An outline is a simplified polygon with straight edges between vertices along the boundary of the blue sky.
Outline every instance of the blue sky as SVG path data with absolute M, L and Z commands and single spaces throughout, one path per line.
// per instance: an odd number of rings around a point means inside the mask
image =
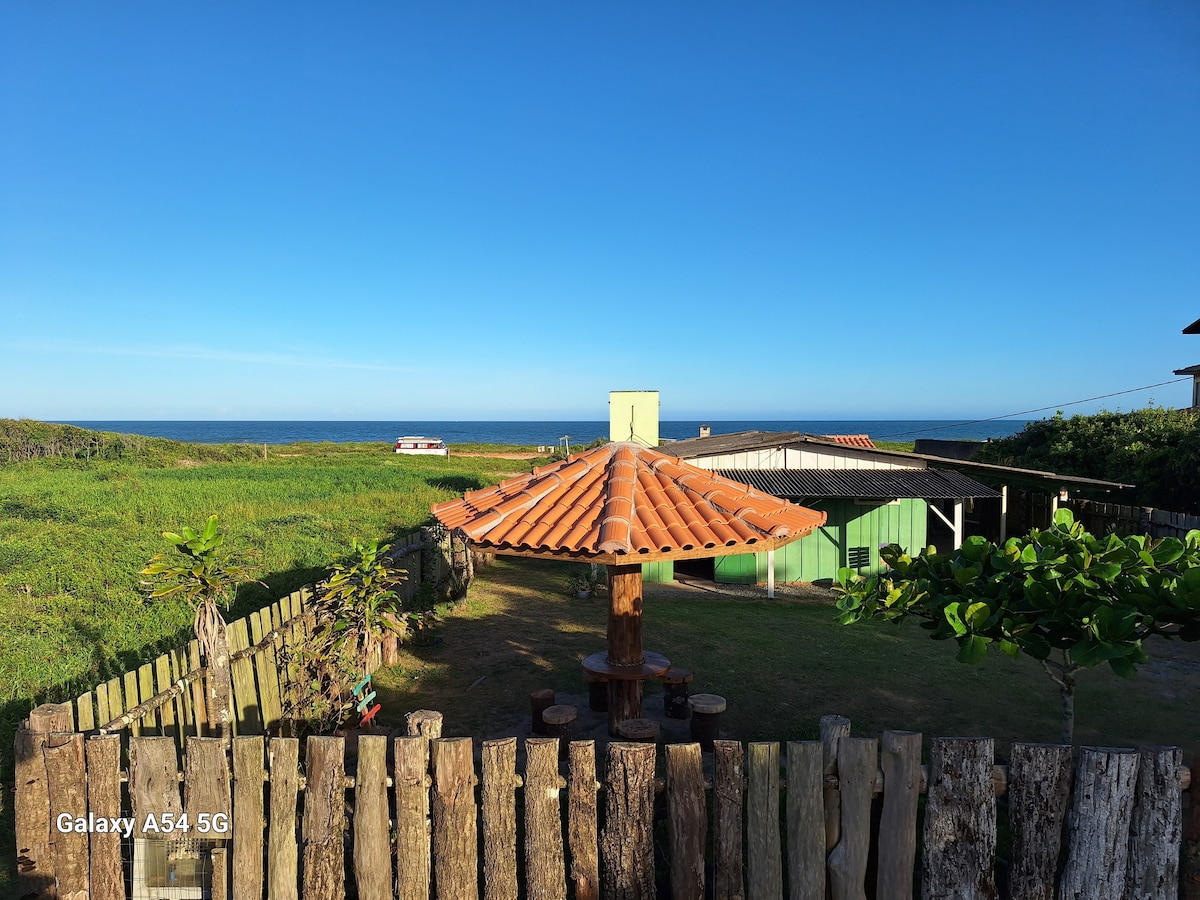
M 609 389 L 659 389 L 663 418 L 956 418 L 1003 414 L 1169 380 L 1173 369 L 1200 363 L 1200 338 L 1179 335 L 1200 313 L 1200 13 L 1194 2 L 844 3 L 277 3 L 13 2 L 0 5 L 0 415 L 55 419 L 604 419 Z M 1189 386 L 1178 384 L 1072 409 L 1188 404 Z

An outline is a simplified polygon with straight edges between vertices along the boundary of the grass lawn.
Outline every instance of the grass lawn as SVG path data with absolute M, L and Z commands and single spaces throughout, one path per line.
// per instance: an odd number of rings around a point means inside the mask
M 928 736 L 993 736 L 1003 754 L 1012 740 L 1056 742 L 1061 722 L 1057 690 L 1035 661 L 992 654 L 978 667 L 957 663 L 954 642 L 934 642 L 914 623 L 897 626 L 881 623 L 840 626 L 829 593 L 812 588 L 776 598 L 734 596 L 720 591 L 647 584 L 644 610 L 645 646 L 696 672 L 691 692 L 712 692 L 726 697 L 730 705 L 722 717 L 723 735 L 742 740 L 791 740 L 816 738 L 820 715 L 834 713 L 850 717 L 855 734 L 877 735 L 886 729 L 917 730 Z M 445 713 L 445 734 L 486 738 L 528 734 L 529 692 L 544 687 L 586 697 L 579 661 L 605 646 L 606 599 L 582 601 L 565 596 L 561 588 L 572 568 L 569 564 L 500 558 L 495 566 L 481 571 L 466 600 L 447 611 L 435 646 L 405 649 L 399 666 L 376 676 L 385 720 L 399 724 L 406 711 L 425 707 Z M 1200 683 L 1200 645 L 1162 642 L 1148 648 L 1153 661 L 1133 680 L 1120 679 L 1105 668 L 1082 673 L 1077 694 L 1076 742 L 1101 745 L 1178 744 L 1186 748 L 1200 738 L 1195 699 Z M 646 709 L 660 710 L 656 699 Z

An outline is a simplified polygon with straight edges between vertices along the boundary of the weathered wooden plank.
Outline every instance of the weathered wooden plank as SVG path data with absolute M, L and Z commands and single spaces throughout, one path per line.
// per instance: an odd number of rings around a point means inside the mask
M 1135 803 L 1131 824 L 1128 871 L 1125 896 L 1129 900 L 1174 900 L 1179 894 L 1179 865 L 1182 834 L 1182 798 L 1179 772 L 1182 765 L 1182 749 L 1177 747 L 1144 747 L 1140 749 Z
M 164 815 L 169 813 L 177 819 L 183 810 L 179 791 L 177 762 L 174 739 L 162 737 L 131 737 L 129 741 L 129 757 L 130 761 L 129 792 L 135 823 L 133 837 L 156 839 L 163 837 L 162 832 L 144 828 L 150 822 L 149 815 L 161 822 Z
M 280 696 L 278 663 L 274 643 L 253 655 L 253 661 L 259 692 L 263 729 L 268 732 L 278 728 L 282 715 Z M 256 647 L 271 630 L 269 611 L 264 609 L 260 612 L 250 614 L 250 626 L 252 642 Z
M 558 765 L 558 738 L 532 738 L 526 740 L 525 803 L 525 879 L 528 896 L 550 900 L 566 900 L 565 870 Z
M 160 706 L 159 715 L 163 736 L 168 736 L 176 739 L 177 745 L 182 748 L 181 736 L 177 726 L 176 703 L 173 698 Z M 158 657 L 153 664 L 155 680 L 155 693 L 161 693 L 172 687 L 171 664 L 170 657 L 165 654 Z
M 212 848 L 210 852 L 211 876 L 210 900 L 226 900 L 230 897 L 229 888 L 229 877 L 227 848 L 222 846 Z M 238 886 L 240 890 L 244 890 L 244 886 L 239 873 Z M 251 897 L 251 895 L 243 893 L 239 896 Z
M 779 802 L 779 744 L 774 742 L 751 742 L 748 746 L 746 767 L 747 773 L 747 889 L 750 897 L 781 897 L 783 892 L 780 841 Z
M 744 751 L 740 741 L 714 740 L 714 894 L 716 900 L 745 900 L 743 862 Z
M 123 674 L 123 708 L 122 712 L 130 710 L 139 705 L 141 701 L 139 690 L 137 671 L 130 671 Z M 143 723 L 139 718 L 129 724 L 128 729 L 131 736 L 140 736 L 143 732 Z M 153 729 L 145 729 L 146 736 L 153 736 Z
M 181 748 L 184 738 L 189 734 L 195 734 L 195 716 L 192 705 L 192 693 L 186 690 L 176 698 L 176 709 L 178 716 L 179 740 Z M 173 681 L 177 681 L 185 676 L 189 670 L 188 657 L 186 647 L 174 649 L 167 654 L 171 660 L 172 674 Z
M 1068 859 L 1061 877 L 1059 900 L 1117 900 L 1123 896 L 1127 868 L 1129 830 L 1132 818 L 1139 760 L 1137 751 L 1106 748 L 1086 747 L 1080 749 L 1075 782 L 1074 800 L 1069 818 Z
M 264 870 L 263 862 L 265 821 L 263 792 L 264 754 L 264 739 L 260 736 L 238 736 L 232 740 L 233 768 L 233 813 L 231 837 L 232 841 L 232 870 L 236 872 L 239 895 L 257 899 L 262 897 Z
M 111 679 L 106 683 L 110 712 L 113 718 L 120 716 L 126 709 L 124 702 L 120 675 Z
M 344 739 L 339 737 L 323 737 L 309 736 L 306 741 L 306 785 L 304 798 L 302 892 L 303 900 L 343 900 L 345 893 L 345 879 L 343 849 L 343 834 L 345 823 Z
M 192 682 L 192 707 L 194 734 L 201 736 L 209 734 L 210 724 L 210 718 L 206 696 L 207 675 Z M 198 641 L 192 639 L 187 646 L 187 662 L 188 670 L 192 671 L 201 668 L 200 650 Z
M 383 735 L 364 735 L 359 735 L 357 751 L 357 769 L 355 777 L 353 824 L 354 828 L 354 872 L 359 900 L 391 900 L 393 891 L 386 767 L 387 737 Z
M 73 818 L 84 816 L 87 806 L 87 786 L 83 735 L 79 733 L 57 733 L 51 734 L 43 751 L 49 807 L 49 823 L 55 823 L 60 815 L 66 814 Z M 52 825 L 49 831 L 58 896 L 64 900 L 87 899 L 89 887 L 89 843 L 87 833 L 70 830 L 64 833 Z
M 399 737 L 394 740 L 395 775 L 394 782 L 396 817 L 396 894 L 399 900 L 428 900 L 431 877 L 430 805 L 428 775 L 428 742 L 422 737 Z
M 50 733 L 69 731 L 71 724 L 70 707 L 65 704 L 44 704 L 31 711 L 27 720 L 17 732 L 14 744 L 15 784 L 15 802 L 14 806 L 18 885 L 19 894 L 55 897 L 54 860 L 50 842 L 50 805 L 43 751 Z
M 233 707 L 234 726 L 237 734 L 259 734 L 263 732 L 262 711 L 255 680 L 253 660 L 248 656 L 231 661 L 230 672 L 233 691 Z M 227 635 L 231 657 L 239 651 L 247 649 L 250 645 L 246 619 L 242 618 L 227 625 Z
M 75 718 L 77 731 L 88 732 L 96 728 L 94 701 L 94 693 L 90 691 L 79 696 L 76 701 L 76 711 Z
M 189 837 L 224 841 L 229 837 L 231 806 L 230 766 L 226 750 L 227 743 L 224 739 L 192 737 L 187 740 L 184 764 L 184 809 L 190 824 Z M 207 835 L 200 830 L 207 818 L 208 825 Z M 170 741 L 174 747 L 174 739 L 162 738 Z
M 787 845 L 789 900 L 824 900 L 826 855 L 824 831 L 823 789 L 824 785 L 823 748 L 820 740 L 787 743 L 787 790 L 786 795 Z M 880 897 L 891 896 L 879 893 Z
M 141 666 L 137 671 L 139 704 L 155 696 L 154 675 L 152 664 L 148 663 Z M 159 710 L 155 710 L 147 713 L 142 720 L 143 734 L 150 733 L 162 736 L 163 732 Z
M 96 699 L 97 715 L 96 727 L 100 727 L 115 718 L 111 712 L 111 707 L 108 697 L 108 687 L 106 682 L 95 686 L 93 690 Z
M 115 818 L 121 815 L 120 759 L 121 755 L 120 735 L 94 735 L 86 741 L 88 810 L 99 818 Z M 94 832 L 90 836 L 90 900 L 125 900 L 121 853 L 121 836 L 113 832 Z
M 605 783 L 605 826 L 601 843 L 602 868 L 604 880 L 604 896 L 613 900 L 652 900 L 655 895 L 653 837 L 654 776 L 656 746 L 652 744 L 613 742 L 608 745 L 608 752 Z
M 837 749 L 840 738 L 849 736 L 851 725 L 849 718 L 837 715 L 825 715 L 820 718 L 820 736 L 823 747 L 824 771 L 826 776 L 836 776 L 838 772 L 837 759 Z M 823 789 L 824 793 L 826 852 L 831 852 L 840 840 L 840 801 L 839 786 L 836 781 L 827 780 Z
M 707 839 L 707 814 L 701 749 L 698 743 L 670 745 L 666 746 L 667 780 L 667 798 L 670 850 L 670 875 L 673 900 L 703 900 L 705 891 L 705 867 L 704 852 Z
M 996 896 L 994 876 L 996 833 L 996 812 L 992 773 L 994 753 L 992 738 L 935 738 L 932 744 L 930 773 L 923 834 L 924 840 L 922 896 L 926 900 L 972 900 Z
M 484 741 L 482 745 L 482 810 L 484 890 L 484 900 L 514 900 L 517 896 L 516 836 L 517 830 L 514 787 L 516 782 L 515 769 L 517 742 L 516 737 Z
M 569 749 L 568 838 L 570 857 L 570 872 L 576 900 L 599 900 L 600 892 L 596 790 L 595 745 L 593 741 L 573 741 Z
M 1010 888 L 1012 900 L 1054 900 L 1057 867 L 1072 778 L 1073 748 L 1069 745 L 1014 743 L 1012 747 L 1008 796 L 1010 829 L 1012 837 L 1012 863 L 1010 871 Z
M 829 855 L 827 864 L 833 900 L 866 900 L 866 877 L 870 842 L 872 789 L 878 766 L 878 741 L 873 738 L 841 737 L 838 746 L 838 756 L 841 821 L 841 832 L 839 843 Z
M 476 815 L 473 785 L 472 739 L 468 738 L 441 738 L 431 742 L 432 758 L 433 800 L 432 805 L 434 881 L 438 900 L 467 900 L 478 897 Z
M 269 745 L 270 785 L 270 821 L 268 833 L 268 860 L 267 864 L 268 900 L 296 900 L 298 893 L 298 851 L 296 835 L 296 819 L 299 755 L 299 740 L 295 738 L 272 738 Z
M 879 829 L 878 865 L 875 896 L 911 900 L 916 853 L 916 828 L 921 771 L 920 766 L 922 739 L 921 733 L 906 731 L 884 731 L 881 750 L 881 767 L 883 774 L 883 798 Z

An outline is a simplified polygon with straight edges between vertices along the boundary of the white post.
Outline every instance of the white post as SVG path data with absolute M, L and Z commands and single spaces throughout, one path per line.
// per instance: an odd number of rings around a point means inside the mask
M 775 553 L 774 549 L 767 550 L 767 570 L 768 568 L 767 595 L 768 599 L 773 599 L 775 596 Z
M 1000 511 L 999 540 L 1002 545 L 1007 538 L 1008 500 L 1008 487 L 1006 483 L 1001 486 Z
M 1050 496 L 1049 524 L 1053 525 L 1056 513 L 1058 509 L 1059 497 L 1058 492 L 1052 492 Z
M 964 533 L 964 503 L 963 499 L 959 498 L 954 500 L 953 516 L 954 522 L 953 528 L 954 534 L 954 545 L 953 549 L 958 549 L 962 545 Z

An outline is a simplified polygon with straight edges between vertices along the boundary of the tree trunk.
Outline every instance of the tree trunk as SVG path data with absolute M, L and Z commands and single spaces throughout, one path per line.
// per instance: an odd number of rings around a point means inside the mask
M 228 737 L 232 735 L 231 722 L 231 690 L 230 653 L 227 639 L 225 622 L 214 603 L 210 615 L 214 624 L 208 649 L 207 667 L 208 703 L 209 721 L 215 737 Z M 206 643 L 201 638 L 201 644 Z

